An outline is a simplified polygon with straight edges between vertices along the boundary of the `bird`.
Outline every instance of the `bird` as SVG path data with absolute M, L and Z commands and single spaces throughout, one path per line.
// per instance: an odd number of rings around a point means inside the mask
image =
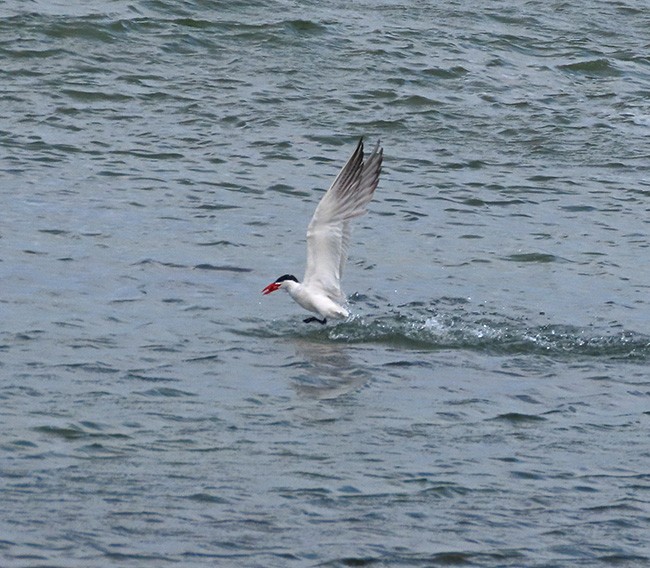
M 383 160 L 383 149 L 378 141 L 366 160 L 364 156 L 363 137 L 352 154 L 318 204 L 307 229 L 307 263 L 302 283 L 293 274 L 284 274 L 263 289 L 262 294 L 266 295 L 281 289 L 286 290 L 295 302 L 308 311 L 318 314 L 320 318 L 314 316 L 303 319 L 304 323 L 317 322 L 325 326 L 328 318 L 345 319 L 350 315 L 346 305 L 346 298 L 341 288 L 341 279 L 349 248 L 351 235 L 350 224 L 351 220 L 364 214 L 378 184 Z

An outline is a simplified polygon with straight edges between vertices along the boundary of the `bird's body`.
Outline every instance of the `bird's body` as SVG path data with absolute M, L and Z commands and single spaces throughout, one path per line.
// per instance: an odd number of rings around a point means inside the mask
M 306 318 L 305 322 L 316 321 L 324 324 L 328 318 L 347 318 L 349 313 L 345 306 L 346 298 L 341 289 L 341 279 L 350 242 L 350 220 L 364 214 L 377 186 L 381 169 L 383 150 L 378 143 L 365 161 L 362 140 L 360 140 L 354 152 L 319 203 L 309 224 L 307 232 L 307 264 L 302 284 L 291 274 L 286 274 L 264 288 L 263 293 L 268 294 L 283 287 L 299 305 L 307 310 L 320 315 L 324 319 Z
M 286 285 L 287 292 L 299 305 L 308 311 L 319 314 L 325 318 L 344 318 L 348 317 L 349 313 L 345 307 L 340 303 L 334 300 L 321 290 L 315 287 L 289 281 Z

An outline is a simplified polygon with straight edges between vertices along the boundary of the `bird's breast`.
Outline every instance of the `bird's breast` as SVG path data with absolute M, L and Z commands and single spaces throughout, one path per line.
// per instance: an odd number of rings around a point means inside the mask
M 326 294 L 319 290 L 314 290 L 304 286 L 301 286 L 289 291 L 294 300 L 302 307 L 307 310 L 312 312 L 317 313 L 326 318 L 344 318 L 348 317 L 349 313 L 346 309 L 328 297 Z

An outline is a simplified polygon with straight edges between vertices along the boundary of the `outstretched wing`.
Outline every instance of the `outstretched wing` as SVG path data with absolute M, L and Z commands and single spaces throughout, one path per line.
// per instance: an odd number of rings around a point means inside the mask
M 303 284 L 311 288 L 320 290 L 333 300 L 341 303 L 345 301 L 345 297 L 341 290 L 340 283 L 350 241 L 350 220 L 364 214 L 378 184 L 383 156 L 383 151 L 378 142 L 366 161 L 364 161 L 363 139 L 361 139 L 352 155 L 321 200 L 315 211 L 307 230 L 307 264 Z

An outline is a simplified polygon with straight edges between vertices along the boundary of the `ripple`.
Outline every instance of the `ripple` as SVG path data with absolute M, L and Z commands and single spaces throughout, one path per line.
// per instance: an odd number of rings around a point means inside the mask
M 157 387 L 159 388 L 154 388 L 143 391 L 137 391 L 134 393 L 146 397 L 154 397 L 177 398 L 192 397 L 196 396 L 196 393 L 186 391 L 169 387 Z
M 547 263 L 556 262 L 560 260 L 558 257 L 552 254 L 540 253 L 519 253 L 517 254 L 513 254 L 506 257 L 505 256 L 505 260 L 522 263 Z
M 619 76 L 621 73 L 610 61 L 604 58 L 597 58 L 584 61 L 561 65 L 559 67 L 561 70 L 573 73 L 589 76 Z
M 499 421 L 503 421 L 515 424 L 535 423 L 536 422 L 545 421 L 546 418 L 536 415 L 532 415 L 512 412 L 508 413 L 497 415 L 493 420 Z
M 240 273 L 251 272 L 254 270 L 252 269 L 243 267 L 223 265 L 214 265 L 207 263 L 203 263 L 194 266 L 195 269 L 202 270 L 207 270 L 220 271 Z
M 128 439 L 131 437 L 125 434 L 112 432 L 109 425 L 90 422 L 82 422 L 75 424 L 71 424 L 67 426 L 55 426 L 47 425 L 33 428 L 34 431 L 49 436 L 69 440 L 73 440 L 90 438 L 113 439 Z

